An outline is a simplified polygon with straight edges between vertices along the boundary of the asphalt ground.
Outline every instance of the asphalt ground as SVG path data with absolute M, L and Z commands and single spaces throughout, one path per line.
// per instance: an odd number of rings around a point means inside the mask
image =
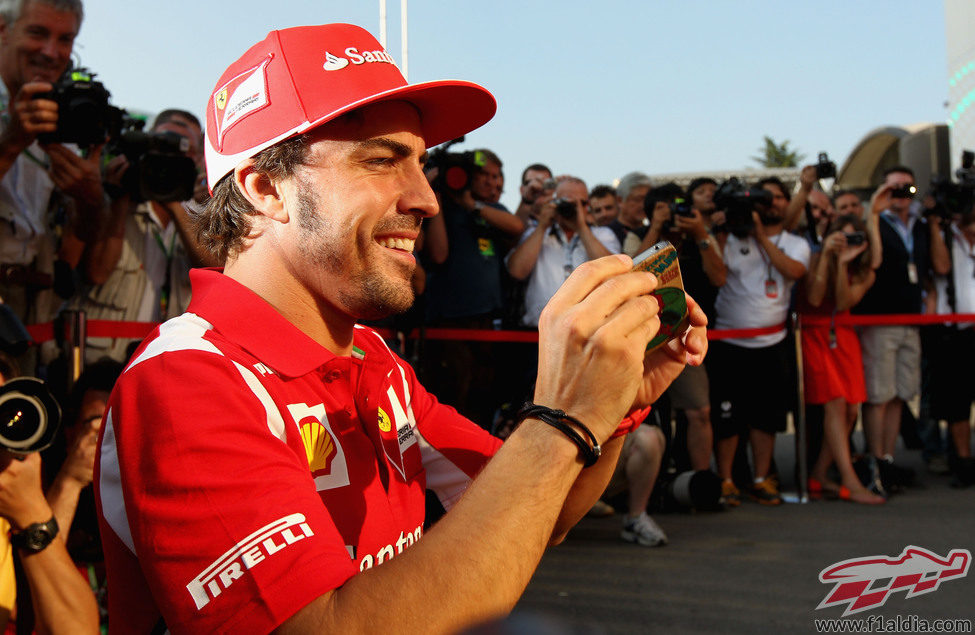
M 921 547 L 943 557 L 956 548 L 975 552 L 975 487 L 959 489 L 950 487 L 950 477 L 928 474 L 917 451 L 900 449 L 897 462 L 917 469 L 917 484 L 876 507 L 841 501 L 815 501 L 768 507 L 746 501 L 739 507 L 725 512 L 653 514 L 668 535 L 669 545 L 658 548 L 640 547 L 620 540 L 621 516 L 583 519 L 560 546 L 548 550 L 513 615 L 514 632 L 693 633 L 817 633 L 815 619 L 842 618 L 843 607 L 816 608 L 834 586 L 819 582 L 820 571 L 837 562 L 868 556 L 898 557 L 908 545 Z M 853 614 L 846 619 L 874 619 L 874 632 L 880 632 L 878 618 L 906 620 L 912 615 L 925 620 L 964 619 L 975 624 L 975 572 L 943 583 L 934 591 L 907 599 L 905 590 L 890 594 L 882 607 Z M 776 461 L 783 475 L 791 474 L 794 461 L 793 438 L 785 434 L 777 436 Z M 784 482 L 783 493 L 794 488 L 794 483 Z

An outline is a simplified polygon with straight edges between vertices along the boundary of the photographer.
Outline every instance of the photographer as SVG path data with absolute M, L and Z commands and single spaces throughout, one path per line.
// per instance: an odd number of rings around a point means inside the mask
M 591 191 L 589 196 L 590 208 L 595 226 L 605 226 L 609 225 L 619 217 L 619 201 L 616 190 L 611 185 L 596 185 Z
M 963 486 L 975 485 L 975 461 L 972 457 L 970 422 L 971 405 L 975 398 L 975 327 L 972 323 L 935 325 L 930 332 L 931 351 L 925 350 L 931 374 L 930 383 L 931 416 L 935 421 L 944 420 L 948 422 L 951 444 L 954 451 L 949 458 L 949 464 L 956 483 Z M 928 222 L 941 228 L 934 237 L 933 255 L 938 252 L 949 255 L 947 259 L 933 257 L 938 314 L 975 313 L 975 211 L 970 198 L 965 198 L 965 212 L 953 219 L 934 214 L 928 216 Z
M 515 212 L 516 216 L 526 222 L 530 219 L 535 219 L 537 215 L 536 204 L 541 197 L 551 191 L 549 185 L 553 177 L 551 170 L 543 164 L 536 163 L 530 165 L 523 170 L 520 189 L 521 199 Z
M 528 280 L 523 321 L 526 326 L 537 326 L 542 309 L 575 268 L 587 261 L 620 252 L 620 245 L 611 229 L 606 227 L 591 227 L 588 222 L 588 190 L 584 181 L 575 177 L 563 177 L 554 192 L 539 199 L 538 223 L 526 229 L 519 244 L 507 257 L 507 269 L 514 279 Z
M 93 285 L 81 301 L 81 308 L 86 311 L 88 319 L 100 319 L 151 322 L 164 321 L 185 311 L 190 299 L 189 270 L 192 266 L 216 266 L 221 263 L 200 247 L 190 226 L 189 208 L 194 202 L 148 200 L 137 203 L 133 193 L 121 186 L 130 167 L 126 155 L 119 155 L 108 165 L 108 180 L 115 185 L 108 234 L 89 246 L 85 255 L 84 264 L 88 281 Z M 152 129 L 153 134 L 172 133 L 185 141 L 185 155 L 200 165 L 202 161 L 202 130 L 196 117 L 186 111 L 171 109 L 162 112 L 157 116 Z M 89 363 L 106 355 L 118 361 L 124 361 L 130 339 L 88 338 L 86 354 Z M 144 164 L 139 169 L 152 169 Z
M 713 343 L 709 366 L 711 398 L 718 470 L 723 480 L 722 493 L 727 504 L 734 505 L 740 503 L 740 491 L 732 480 L 732 469 L 739 436 L 747 430 L 753 454 L 754 482 L 748 492 L 752 498 L 765 505 L 777 505 L 782 502 L 777 485 L 769 475 L 776 433 L 784 430 L 792 391 L 788 380 L 791 375 L 784 324 L 782 329 L 770 334 L 747 338 L 726 339 Z M 718 239 L 727 269 L 726 282 L 716 295 L 716 329 L 731 329 L 773 327 L 785 323 L 793 286 L 806 272 L 811 252 L 807 241 L 784 230 L 783 223 L 788 204 L 787 194 L 780 180 L 772 178 L 759 181 L 758 189 L 765 191 L 763 203 L 754 204 L 755 196 L 748 196 L 740 209 L 727 209 L 728 226 L 736 232 L 718 234 Z M 738 228 L 737 216 L 748 218 L 751 226 Z
M 86 579 L 79 574 L 67 551 L 65 535 L 70 525 L 70 517 L 62 513 L 70 507 L 72 516 L 79 490 L 70 484 L 83 461 L 69 460 L 45 496 L 42 488 L 41 457 L 37 451 L 21 457 L 0 448 L 0 629 L 9 621 L 17 623 L 17 632 L 30 632 L 31 623 L 41 633 L 96 633 L 98 629 L 98 612 L 93 594 Z M 87 457 L 89 483 L 94 454 L 94 437 L 89 442 L 72 444 L 71 457 Z M 16 365 L 4 363 L 0 385 L 17 374 Z M 19 558 L 19 567 L 20 585 L 15 585 L 13 557 Z
M 857 315 L 922 314 L 925 291 L 933 291 L 931 276 L 931 257 L 939 227 L 924 220 L 913 203 L 916 191 L 913 171 L 905 166 L 895 166 L 884 171 L 884 180 L 872 196 L 870 213 L 878 217 L 882 259 L 876 270 L 876 281 L 852 311 Z M 895 464 L 893 457 L 900 428 L 903 404 L 916 396 L 920 388 L 920 364 L 921 348 L 918 326 L 866 326 L 859 329 L 868 399 L 863 408 L 863 423 L 870 451 L 870 487 L 877 494 L 884 495 L 888 489 L 905 486 L 913 480 L 913 471 Z
M 879 504 L 885 502 L 883 497 L 866 489 L 853 469 L 848 437 L 856 422 L 859 404 L 866 398 L 860 343 L 852 327 L 832 323 L 828 326 L 808 326 L 802 329 L 803 372 L 805 404 L 821 404 L 823 409 L 823 438 L 820 451 L 810 473 L 808 491 L 812 497 L 833 497 L 865 504 Z M 870 264 L 870 255 L 865 223 L 860 216 L 851 214 L 838 217 L 824 233 L 821 250 L 812 256 L 812 263 L 804 282 L 804 294 L 799 295 L 803 313 L 831 317 L 849 315 L 849 309 L 859 301 L 874 282 L 875 274 Z M 827 471 L 834 462 L 841 477 L 840 484 L 827 479 Z
M 503 310 L 503 257 L 524 230 L 524 222 L 498 202 L 503 181 L 501 160 L 490 150 L 480 149 L 468 154 L 474 163 L 467 168 L 472 172 L 470 181 L 460 192 L 444 186 L 437 189 L 441 213 L 426 221 L 423 247 L 427 272 L 425 299 L 426 325 L 453 328 L 490 329 Z M 442 341 L 428 340 L 424 349 L 424 378 L 445 403 L 452 405 L 475 421 L 490 423 L 495 406 L 493 348 L 490 344 L 453 340 Z
M 99 232 L 106 206 L 99 172 L 100 146 L 90 147 L 82 157 L 73 149 L 58 143 L 38 143 L 38 135 L 55 132 L 59 118 L 58 103 L 45 96 L 69 66 L 73 43 L 84 15 L 79 0 L 4 0 L 0 7 L 0 98 L 3 113 L 0 136 L 0 228 L 0 297 L 25 322 L 45 322 L 53 317 L 56 306 L 51 288 L 54 284 L 55 261 L 59 251 L 70 267 L 76 265 L 81 247 L 78 241 L 89 240 Z M 60 244 L 54 226 L 62 226 L 65 238 Z

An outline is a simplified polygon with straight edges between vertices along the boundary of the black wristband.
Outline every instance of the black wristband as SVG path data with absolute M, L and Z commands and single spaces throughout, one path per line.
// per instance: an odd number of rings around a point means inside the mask
M 535 418 L 557 429 L 577 445 L 584 462 L 584 467 L 590 467 L 597 462 L 601 454 L 601 448 L 596 438 L 589 428 L 580 421 L 561 410 L 554 409 L 527 402 L 518 412 L 518 423 L 527 418 Z M 588 441 L 569 425 L 570 423 L 582 430 L 588 438 Z

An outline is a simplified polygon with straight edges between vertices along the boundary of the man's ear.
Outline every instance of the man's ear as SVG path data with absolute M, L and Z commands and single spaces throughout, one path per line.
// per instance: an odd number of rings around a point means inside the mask
M 285 208 L 283 193 L 280 187 L 280 182 L 273 181 L 267 174 L 257 171 L 254 166 L 255 162 L 253 158 L 249 158 L 240 163 L 234 170 L 234 179 L 236 187 L 257 212 L 269 219 L 284 223 L 288 222 L 288 213 Z

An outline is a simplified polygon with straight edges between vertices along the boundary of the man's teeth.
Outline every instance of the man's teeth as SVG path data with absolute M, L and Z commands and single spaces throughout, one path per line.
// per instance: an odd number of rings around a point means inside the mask
M 390 238 L 380 238 L 377 242 L 383 247 L 396 249 L 411 252 L 413 252 L 415 240 L 404 238 L 392 237 Z

